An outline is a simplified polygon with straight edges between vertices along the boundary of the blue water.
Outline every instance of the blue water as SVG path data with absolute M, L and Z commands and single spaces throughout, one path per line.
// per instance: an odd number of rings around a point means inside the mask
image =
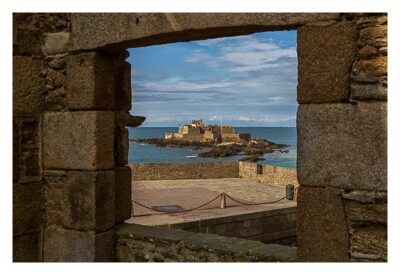
M 244 156 L 234 156 L 222 158 L 201 158 L 196 156 L 197 154 L 209 150 L 206 149 L 195 151 L 190 148 L 179 148 L 157 147 L 153 145 L 130 142 L 129 147 L 129 163 L 152 163 L 175 162 L 221 162 L 236 161 Z M 236 131 L 240 133 L 250 132 L 253 138 L 263 138 L 278 143 L 282 143 L 289 144 L 289 153 L 279 154 L 266 154 L 262 157 L 266 159 L 257 163 L 294 168 L 296 167 L 297 149 L 297 136 L 295 127 L 235 127 Z M 165 133 L 178 131 L 177 127 L 142 127 L 137 128 L 129 128 L 129 139 L 150 138 L 163 138 Z

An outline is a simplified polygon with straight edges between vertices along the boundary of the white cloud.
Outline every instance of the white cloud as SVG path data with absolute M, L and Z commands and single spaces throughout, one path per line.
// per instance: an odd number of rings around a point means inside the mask
M 200 91 L 212 89 L 217 89 L 229 87 L 233 84 L 229 82 L 200 82 L 190 81 L 179 78 L 169 78 L 164 80 L 156 82 L 156 81 L 140 83 L 141 84 L 141 88 L 149 90 L 164 91 Z
M 191 63 L 196 63 L 200 62 L 214 68 L 226 68 L 233 72 L 246 72 L 257 71 L 265 69 L 281 67 L 285 65 L 291 65 L 293 62 L 281 62 L 282 59 L 288 60 L 295 59 L 297 55 L 295 47 L 286 48 L 279 45 L 277 43 L 260 41 L 253 37 L 246 37 L 244 38 L 234 38 L 216 39 L 212 42 L 208 40 L 196 43 L 199 45 L 210 48 L 216 47 L 219 51 L 219 55 L 215 56 L 205 51 L 202 52 L 198 51 L 185 59 L 186 62 Z M 231 43 L 227 45 L 228 40 Z

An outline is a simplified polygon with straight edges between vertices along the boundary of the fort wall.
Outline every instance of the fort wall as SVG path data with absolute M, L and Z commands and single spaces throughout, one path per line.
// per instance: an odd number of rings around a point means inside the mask
M 255 163 L 247 162 L 239 162 L 239 177 L 241 178 L 253 180 L 271 185 L 281 186 L 283 187 L 290 183 L 298 187 L 297 174 L 296 169 L 292 168 L 281 167 L 268 165 L 260 165 Z
M 206 162 L 202 163 L 147 163 L 129 164 L 132 171 L 132 180 L 160 180 L 183 179 L 231 178 L 242 178 L 252 180 L 271 185 L 281 186 L 283 187 L 290 183 L 298 186 L 296 169 L 266 165 L 257 165 L 256 163 L 244 162 Z
M 132 180 L 161 180 L 184 179 L 196 179 L 219 178 L 235 178 L 239 177 L 239 167 L 237 162 L 204 162 L 202 163 L 149 163 L 129 164 L 132 170 Z
M 194 233 L 177 229 L 172 229 L 160 227 L 153 227 L 129 224 L 117 226 L 115 230 L 116 234 L 116 260 L 122 262 L 278 262 L 292 262 L 296 261 L 296 248 L 274 244 L 265 244 L 257 241 L 237 238 L 218 236 L 213 234 L 203 233 Z

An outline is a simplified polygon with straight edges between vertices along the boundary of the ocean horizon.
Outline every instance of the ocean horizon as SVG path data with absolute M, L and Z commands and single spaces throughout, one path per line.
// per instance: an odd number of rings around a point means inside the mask
M 189 147 L 183 148 L 155 147 L 155 145 L 133 142 L 129 142 L 129 148 L 128 163 L 151 163 L 192 162 L 227 162 L 236 161 L 245 156 L 241 155 L 219 158 L 205 158 L 196 156 L 200 153 L 209 150 L 205 149 L 196 151 Z M 296 168 L 297 150 L 297 131 L 296 127 L 234 127 L 238 133 L 244 133 L 249 132 L 253 138 L 263 138 L 278 143 L 284 143 L 290 145 L 288 148 L 289 153 L 277 154 L 267 154 L 263 155 L 264 160 L 256 163 L 292 168 Z M 166 132 L 178 132 L 178 127 L 139 127 L 137 128 L 128 128 L 129 134 L 129 139 L 152 138 L 163 138 Z

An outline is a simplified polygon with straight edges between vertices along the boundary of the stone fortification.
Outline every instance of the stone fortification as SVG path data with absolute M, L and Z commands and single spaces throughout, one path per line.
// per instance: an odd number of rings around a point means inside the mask
M 211 234 L 201 233 L 194 233 L 177 229 L 171 229 L 160 227 L 153 227 L 138 225 L 121 225 L 116 228 L 116 260 L 123 262 L 278 262 L 292 262 L 296 261 L 296 248 L 274 244 L 266 244 L 256 241 L 243 239 L 224 237 Z
M 239 177 L 246 179 L 255 180 L 259 182 L 268 184 L 270 185 L 285 186 L 290 183 L 298 187 L 297 174 L 296 169 L 292 168 L 281 167 L 268 165 L 262 165 L 254 163 L 246 162 L 239 162 Z
M 132 180 L 161 180 L 184 179 L 229 178 L 235 178 L 239 177 L 239 167 L 237 162 L 206 162 L 202 163 L 150 163 L 130 164 L 132 171 Z
M 187 125 L 179 125 L 178 129 L 178 133 L 165 133 L 165 139 L 173 139 L 184 140 L 194 142 L 219 142 L 242 142 L 251 140 L 251 135 L 248 133 L 236 133 L 235 129 L 231 126 L 221 125 L 206 125 L 200 120 L 192 120 L 191 124 Z

